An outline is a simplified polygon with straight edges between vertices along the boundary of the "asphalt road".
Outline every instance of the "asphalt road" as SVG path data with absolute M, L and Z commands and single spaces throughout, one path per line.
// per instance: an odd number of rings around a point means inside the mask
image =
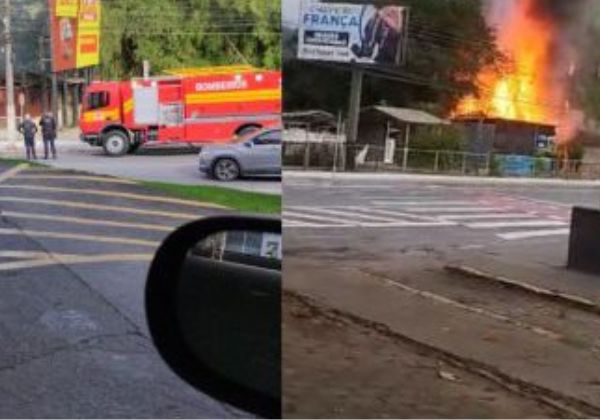
M 286 229 L 286 248 L 290 250 L 317 247 L 324 250 L 342 246 L 376 255 L 393 254 L 398 247 L 430 246 L 437 249 L 452 248 L 472 248 L 492 246 L 509 246 L 525 243 L 538 246 L 553 246 L 568 239 L 571 207 L 575 205 L 598 207 L 600 203 L 600 188 L 590 187 L 525 186 L 503 185 L 494 186 L 475 184 L 470 185 L 373 180 L 325 180 L 305 178 L 291 178 L 284 181 L 285 206 L 284 211 L 284 225 Z
M 57 168 L 84 171 L 98 174 L 145 180 L 192 185 L 204 185 L 224 187 L 245 191 L 277 194 L 281 194 L 281 183 L 279 178 L 258 178 L 246 179 L 225 183 L 213 180 L 200 173 L 197 168 L 198 164 L 196 153 L 154 150 L 146 151 L 142 149 L 135 154 L 116 158 L 107 157 L 100 148 L 93 147 L 83 144 L 61 148 L 59 143 L 59 159 L 45 162 Z
M 190 388 L 175 376 L 160 359 L 149 338 L 143 307 L 143 293 L 147 271 L 154 251 L 172 229 L 193 219 L 225 211 L 188 202 L 178 202 L 124 180 L 84 175 L 69 171 L 44 169 L 28 169 L 9 177 L 3 176 L 9 168 L 0 166 L 0 354 L 0 418 L 108 418 L 237 417 L 239 413 Z
M 525 401 L 541 403 L 547 409 L 560 411 L 559 417 L 598 416 L 600 412 L 597 326 L 599 314 L 582 311 L 531 293 L 445 272 L 444 265 L 461 260 L 509 271 L 526 283 L 535 278 L 550 291 L 576 285 L 589 293 L 575 294 L 593 300 L 599 296 L 596 277 L 576 275 L 565 270 L 570 214 L 573 205 L 599 207 L 600 193 L 599 187 L 470 184 L 447 182 L 372 179 L 329 180 L 304 177 L 284 178 L 285 287 L 350 323 L 359 320 L 370 333 L 396 339 L 399 353 L 407 343 L 432 354 L 431 365 L 449 361 L 469 373 L 493 380 L 513 394 L 490 399 L 496 404 L 492 414 L 466 403 L 457 408 L 455 399 L 443 400 L 418 389 L 438 389 L 444 381 L 463 383 L 464 399 L 478 400 L 479 388 L 462 373 L 432 377 L 426 363 L 416 367 L 413 380 L 393 382 L 393 378 L 404 378 L 406 369 L 402 362 L 375 350 L 348 327 L 335 334 L 316 336 L 300 324 L 288 336 L 303 335 L 319 342 L 319 353 L 306 356 L 322 364 L 321 369 L 288 358 L 284 365 L 296 368 L 284 371 L 284 396 L 289 388 L 296 398 L 287 398 L 288 410 L 296 417 L 305 417 L 317 411 L 317 406 L 302 407 L 317 396 L 310 390 L 319 388 L 301 369 L 320 373 L 330 378 L 346 375 L 349 365 L 364 372 L 352 379 L 361 383 L 355 392 L 375 394 L 371 400 L 365 398 L 358 407 L 354 398 L 343 398 L 348 389 L 340 384 L 330 394 L 336 405 L 329 407 L 332 417 L 341 409 L 347 418 L 382 409 L 386 413 L 423 413 L 434 403 L 437 417 L 508 417 Z M 355 361 L 330 363 L 318 354 L 342 354 L 338 341 L 344 340 L 350 348 L 343 352 Z M 410 388 L 408 401 L 400 399 L 392 403 L 386 387 L 393 389 Z M 283 354 L 303 354 L 294 344 L 284 340 Z M 375 370 L 380 361 L 388 364 L 384 370 Z M 293 381 L 303 378 L 301 390 Z M 524 417 L 537 415 L 532 411 Z

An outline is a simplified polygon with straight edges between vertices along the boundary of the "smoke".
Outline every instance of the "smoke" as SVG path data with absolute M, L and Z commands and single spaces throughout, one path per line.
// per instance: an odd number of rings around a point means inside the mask
M 538 18 L 543 19 L 557 25 L 569 25 L 577 21 L 580 17 L 582 8 L 590 1 L 586 0 L 570 0 L 566 1 L 562 0 L 535 0 L 531 5 L 531 13 Z
M 547 91 L 548 101 L 556 105 L 553 118 L 557 124 L 558 140 L 562 142 L 571 140 L 583 128 L 586 117 L 582 111 L 577 108 L 577 101 L 574 94 L 578 76 L 590 69 L 597 72 L 600 67 L 600 54 L 591 52 L 597 49 L 598 35 L 600 35 L 600 0 L 486 0 L 485 7 L 487 22 L 496 29 L 499 43 L 503 44 L 503 25 L 510 25 L 514 20 L 516 13 L 522 12 L 523 6 L 526 5 L 528 17 L 533 21 L 542 23 L 550 32 L 550 42 L 546 67 L 541 73 L 547 74 L 548 80 L 544 82 L 548 87 Z M 596 37 L 590 34 L 590 27 L 597 27 Z

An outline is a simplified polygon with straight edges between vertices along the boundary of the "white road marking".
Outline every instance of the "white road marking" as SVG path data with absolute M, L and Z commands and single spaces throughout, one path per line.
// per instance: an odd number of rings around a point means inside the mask
M 0 195 L 0 201 L 11 203 L 17 202 L 22 203 L 41 204 L 51 206 L 71 208 L 94 210 L 112 211 L 120 213 L 127 213 L 141 215 L 158 216 L 177 219 L 192 220 L 200 218 L 201 216 L 197 214 L 181 213 L 153 210 L 145 210 L 134 208 L 130 208 L 118 206 L 112 206 L 62 200 L 55 200 L 32 198 L 27 198 L 12 196 L 4 197 Z
M 57 232 L 24 230 L 14 229 L 4 229 L 0 228 L 0 235 L 13 236 L 19 236 L 24 235 L 32 237 L 39 237 L 55 239 L 82 240 L 81 241 L 106 243 L 134 245 L 157 247 L 161 244 L 155 241 L 151 241 L 138 239 L 119 237 L 110 237 L 94 235 L 89 235 Z
M 190 206 L 202 208 L 211 208 L 226 209 L 226 207 L 217 204 L 193 201 L 167 197 L 155 196 L 131 193 L 95 190 L 84 188 L 73 188 L 55 187 L 43 186 L 21 185 L 0 185 L 0 189 L 8 189 L 37 191 L 50 192 L 60 192 L 89 195 L 117 198 L 122 198 L 141 201 L 164 203 Z
M 415 219 L 423 220 L 432 222 L 435 221 L 439 221 L 439 218 L 431 217 L 430 216 L 418 215 L 404 212 L 387 210 L 388 209 L 377 208 L 373 208 L 357 206 L 347 206 L 347 208 L 367 213 L 372 213 L 390 216 L 394 216 Z
M 505 240 L 516 240 L 534 238 L 554 236 L 566 236 L 570 234 L 570 229 L 565 229 L 543 230 L 522 231 L 518 232 L 513 232 L 501 234 L 497 234 L 498 237 Z
M 502 219 L 512 219 L 517 218 L 521 219 L 530 218 L 538 218 L 539 216 L 535 214 L 531 213 L 491 213 L 487 214 L 479 214 L 457 215 L 445 215 L 439 216 L 445 220 L 460 220 L 464 219 L 471 220 Z
M 380 217 L 344 211 L 330 209 L 330 208 L 309 207 L 299 206 L 293 206 L 289 208 L 297 211 L 307 211 L 313 213 L 337 216 L 344 217 L 351 219 L 357 218 L 360 219 L 367 219 L 376 222 L 386 222 L 393 223 L 398 220 L 384 217 Z
M 0 214 L 12 218 L 31 220 L 40 220 L 54 222 L 60 222 L 84 225 L 99 226 L 112 227 L 129 228 L 154 231 L 167 232 L 175 231 L 175 226 L 169 226 L 154 224 L 130 223 L 109 221 L 96 219 L 73 217 L 66 217 L 55 215 L 38 214 L 17 212 L 3 211 Z
M 9 169 L 1 173 L 0 174 L 0 183 L 1 183 L 16 176 L 22 171 L 28 168 L 29 164 L 23 163 Z
M 456 223 L 446 222 L 406 222 L 384 223 L 377 223 L 359 222 L 352 224 L 329 224 L 305 223 L 301 225 L 294 225 L 295 222 L 287 223 L 284 220 L 283 226 L 291 228 L 316 228 L 320 229 L 329 228 L 410 228 L 433 227 L 456 226 Z
M 511 210 L 508 208 L 484 207 L 459 207 L 437 208 L 426 207 L 422 208 L 411 208 L 410 211 L 421 213 L 477 213 L 496 212 L 506 210 Z
M 154 254 L 124 254 L 92 255 L 81 256 L 73 255 L 62 255 L 56 254 L 48 258 L 25 261 L 21 261 L 4 263 L 0 263 L 0 271 L 7 271 L 58 265 L 88 264 L 106 262 L 147 262 L 152 260 Z
M 473 201 L 447 201 L 443 200 L 427 201 L 417 201 L 395 200 L 371 200 L 374 205 L 388 206 L 386 205 L 401 206 L 462 206 L 466 206 L 473 205 Z
M 96 183 L 118 184 L 129 185 L 138 185 L 138 183 L 132 180 L 115 178 L 95 176 L 75 175 L 43 175 L 25 174 L 21 174 L 13 178 L 20 181 L 21 179 L 28 180 L 71 180 L 88 181 Z
M 468 227 L 474 229 L 486 229 L 507 228 L 530 227 L 551 227 L 568 226 L 569 224 L 565 222 L 546 220 L 541 220 L 521 221 L 517 221 L 507 222 L 498 222 L 480 223 L 464 224 Z
M 285 221 L 289 218 L 297 218 L 309 220 L 319 221 L 323 221 L 327 223 L 331 223 L 332 222 L 340 226 L 344 225 L 339 219 L 325 216 L 319 216 L 300 213 L 285 210 L 283 213 L 283 220 Z M 350 226 L 352 225 L 347 225 Z

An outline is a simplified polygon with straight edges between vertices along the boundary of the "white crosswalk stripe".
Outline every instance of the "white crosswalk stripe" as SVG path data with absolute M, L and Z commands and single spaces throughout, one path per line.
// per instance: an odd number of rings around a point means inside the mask
M 349 228 L 413 228 L 417 227 L 428 228 L 443 226 L 489 231 L 502 240 L 511 241 L 547 237 L 560 237 L 570 234 L 569 223 L 567 214 L 558 214 L 551 209 L 539 204 L 532 206 L 528 203 L 522 204 L 519 199 L 507 205 L 506 200 L 479 199 L 470 201 L 445 199 L 428 196 L 424 197 L 411 196 L 400 199 L 367 199 L 364 204 L 311 206 L 288 206 L 283 213 L 283 224 L 285 228 L 310 229 Z
M 546 237 L 553 236 L 566 236 L 570 234 L 570 229 L 566 228 L 564 229 L 542 230 L 523 231 L 519 232 L 514 232 L 499 234 L 497 236 L 505 240 L 516 240 L 536 238 Z

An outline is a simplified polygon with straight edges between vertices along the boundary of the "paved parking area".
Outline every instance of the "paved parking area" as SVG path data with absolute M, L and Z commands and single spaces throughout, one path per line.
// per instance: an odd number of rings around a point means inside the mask
M 0 166 L 0 293 L 3 297 L 0 302 L 0 417 L 98 417 L 99 412 L 104 417 L 155 418 L 236 417 L 240 414 L 193 390 L 172 374 L 156 353 L 148 336 L 143 306 L 143 292 L 149 264 L 160 242 L 176 227 L 194 219 L 228 211 L 210 205 L 178 199 L 154 192 L 127 180 L 83 174 L 71 171 L 39 168 L 26 169 L 19 172 Z

